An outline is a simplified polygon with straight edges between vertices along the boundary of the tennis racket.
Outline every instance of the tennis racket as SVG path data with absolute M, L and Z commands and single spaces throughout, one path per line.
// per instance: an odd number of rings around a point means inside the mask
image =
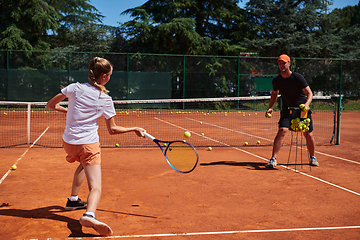
M 170 166 L 172 168 L 176 171 L 182 173 L 187 173 L 192 172 L 196 168 L 198 161 L 199 157 L 197 152 L 195 148 L 190 144 L 186 142 L 182 141 L 162 141 L 157 139 L 151 135 L 145 132 L 144 135 L 149 139 L 156 143 L 160 148 L 165 157 L 166 161 Z

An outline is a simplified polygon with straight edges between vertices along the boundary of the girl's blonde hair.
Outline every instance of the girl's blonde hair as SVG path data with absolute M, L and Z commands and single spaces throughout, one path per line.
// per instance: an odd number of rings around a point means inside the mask
M 89 67 L 89 73 L 88 77 L 89 81 L 90 84 L 98 89 L 102 92 L 106 93 L 110 92 L 105 88 L 105 86 L 98 84 L 96 80 L 100 78 L 103 74 L 108 74 L 111 70 L 113 66 L 107 59 L 102 58 L 98 57 L 94 57 L 90 62 Z

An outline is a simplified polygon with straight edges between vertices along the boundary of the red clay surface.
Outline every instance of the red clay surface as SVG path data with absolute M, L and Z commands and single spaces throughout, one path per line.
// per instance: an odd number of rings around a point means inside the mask
M 103 149 L 103 188 L 102 197 L 96 217 L 111 226 L 116 238 L 125 237 L 132 239 L 139 235 L 146 235 L 143 239 L 360 239 L 360 233 L 360 155 L 357 125 L 360 114 L 343 112 L 340 145 L 317 146 L 316 150 L 320 167 L 316 168 L 303 165 L 304 174 L 295 172 L 280 166 L 273 170 L 264 169 L 271 154 L 271 146 L 253 147 L 214 147 L 212 152 L 202 148 L 197 148 L 200 158 L 198 167 L 191 174 L 181 174 L 174 171 L 167 165 L 160 150 L 155 148 L 145 149 Z M 64 239 L 71 237 L 90 239 L 99 235 L 92 229 L 82 228 L 78 220 L 85 210 L 65 211 L 64 207 L 69 196 L 73 173 L 77 165 L 66 163 L 64 149 L 35 147 L 30 149 L 27 147 L 1 148 L 1 156 L 0 177 L 4 178 L 0 186 L 0 239 Z M 280 164 L 287 164 L 289 151 L 289 146 L 284 146 L 278 158 Z M 79 197 L 85 200 L 88 193 L 85 181 Z M 6 175 L 9 169 L 16 161 L 18 169 Z M 189 232 L 195 235 L 180 235 Z M 157 234 L 175 234 L 162 236 Z

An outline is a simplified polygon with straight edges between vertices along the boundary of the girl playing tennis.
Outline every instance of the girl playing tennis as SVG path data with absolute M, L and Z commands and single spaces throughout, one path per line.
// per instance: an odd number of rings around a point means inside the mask
M 80 219 L 81 226 L 94 228 L 100 235 L 110 235 L 113 233 L 111 228 L 106 224 L 99 221 L 95 218 L 95 213 L 101 197 L 101 153 L 99 140 L 97 119 L 104 115 L 109 134 L 120 134 L 130 132 L 134 132 L 140 137 L 144 137 L 144 129 L 137 127 L 128 128 L 117 126 L 114 120 L 116 113 L 112 99 L 108 94 L 104 85 L 109 81 L 113 71 L 113 66 L 109 61 L 103 58 L 94 57 L 89 65 L 89 83 L 73 83 L 62 89 L 60 93 L 55 96 L 47 103 L 47 107 L 54 110 L 66 113 L 66 126 L 63 135 L 63 147 L 67 154 L 66 160 L 71 163 L 76 161 L 81 162 L 75 172 L 72 186 L 71 195 L 66 205 L 66 209 L 73 210 L 83 208 L 87 208 L 86 212 Z M 78 195 L 80 188 L 85 176 L 86 176 L 89 187 L 89 194 L 86 202 L 79 200 Z M 58 104 L 66 98 L 68 98 L 69 103 L 67 109 Z

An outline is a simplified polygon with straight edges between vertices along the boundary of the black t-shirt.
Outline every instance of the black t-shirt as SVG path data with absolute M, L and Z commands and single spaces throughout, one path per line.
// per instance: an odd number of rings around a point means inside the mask
M 301 104 L 306 102 L 307 98 L 306 94 L 302 91 L 302 89 L 307 87 L 309 85 L 308 84 L 305 79 L 301 74 L 294 72 L 292 72 L 291 76 L 287 78 L 282 78 L 281 74 L 277 76 L 272 80 L 273 90 L 277 91 L 278 89 L 282 97 L 283 103 L 283 109 L 288 109 L 288 107 L 297 107 Z

